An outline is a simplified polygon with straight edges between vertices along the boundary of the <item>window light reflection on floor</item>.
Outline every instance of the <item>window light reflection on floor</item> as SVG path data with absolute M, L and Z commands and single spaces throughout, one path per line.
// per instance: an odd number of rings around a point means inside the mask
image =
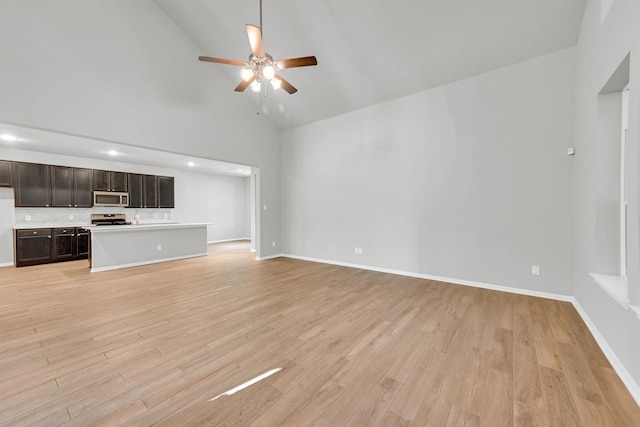
M 210 402 L 218 399 L 223 396 L 230 396 L 272 375 L 283 369 L 281 368 L 275 368 L 260 375 L 248 381 L 217 396 L 209 400 Z

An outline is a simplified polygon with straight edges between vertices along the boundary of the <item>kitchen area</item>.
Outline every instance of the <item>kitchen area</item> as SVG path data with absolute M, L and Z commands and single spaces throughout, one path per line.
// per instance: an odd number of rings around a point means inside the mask
M 0 160 L 0 185 L 13 188 L 16 218 L 24 218 L 24 223 L 16 222 L 14 226 L 14 263 L 16 267 L 82 259 L 88 259 L 92 272 L 207 255 L 207 240 L 206 223 L 179 223 L 170 219 L 170 210 L 175 207 L 174 177 L 141 174 L 130 172 L 92 169 L 46 164 Z M 140 212 L 158 208 L 167 210 L 162 218 L 157 218 L 145 223 L 150 218 L 141 218 Z M 88 222 L 84 211 L 76 215 L 76 209 L 90 209 Z M 66 209 L 61 222 L 56 208 Z
M 250 177 L 199 173 L 194 171 L 154 166 L 9 149 L 0 147 L 0 267 L 14 266 L 19 267 L 48 263 L 86 259 L 91 271 L 100 271 L 166 261 L 207 254 L 207 244 L 216 241 L 251 239 L 250 218 Z

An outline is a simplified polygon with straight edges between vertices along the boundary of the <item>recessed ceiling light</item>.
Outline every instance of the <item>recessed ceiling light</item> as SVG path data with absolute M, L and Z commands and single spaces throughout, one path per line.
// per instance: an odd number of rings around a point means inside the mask
M 117 151 L 113 150 L 110 150 L 106 153 L 111 156 L 115 156 L 119 154 Z
M 193 162 L 188 162 L 188 166 L 190 167 L 194 167 L 195 165 L 195 163 Z
M 19 138 L 13 135 L 9 134 L 2 134 L 0 137 L 1 140 L 10 142 L 14 142 L 19 140 Z

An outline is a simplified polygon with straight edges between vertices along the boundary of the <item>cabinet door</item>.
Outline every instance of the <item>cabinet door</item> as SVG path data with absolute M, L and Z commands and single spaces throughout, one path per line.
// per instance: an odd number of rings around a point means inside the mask
M 174 177 L 157 176 L 157 184 L 158 206 L 160 208 L 175 208 L 174 195 Z
M 15 203 L 16 207 L 49 207 L 50 203 L 50 186 L 49 165 L 17 162 L 15 166 L 16 187 L 15 188 Z
M 89 232 L 83 229 L 78 228 L 76 231 L 76 239 L 77 247 L 76 254 L 78 259 L 87 259 L 89 251 Z
M 99 191 L 110 191 L 110 172 L 102 170 L 93 170 L 93 178 L 94 190 Z
M 93 197 L 93 170 L 89 169 L 83 169 L 75 168 L 73 175 L 73 203 L 74 207 L 79 207 L 88 208 L 92 207 Z
M 143 208 L 143 177 L 141 174 L 137 174 L 129 173 L 128 176 L 129 200 L 129 208 Z
M 0 160 L 0 187 L 9 187 L 13 186 L 12 173 L 12 162 L 8 161 Z
M 111 191 L 123 192 L 127 192 L 128 187 L 127 182 L 128 174 L 125 172 L 111 172 Z
M 75 232 L 75 228 L 58 228 L 54 229 L 53 238 L 53 261 L 61 261 L 73 259 L 76 253 L 75 248 L 76 239 Z
M 51 206 L 56 207 L 73 207 L 73 168 L 58 166 L 48 166 L 51 174 Z
M 156 189 L 157 177 L 153 175 L 143 175 L 143 207 L 148 208 L 157 208 L 157 196 Z
M 46 263 L 50 262 L 52 258 L 52 236 L 51 229 L 31 229 L 27 230 L 16 230 L 16 246 L 15 250 L 16 258 L 16 266 L 32 265 Z

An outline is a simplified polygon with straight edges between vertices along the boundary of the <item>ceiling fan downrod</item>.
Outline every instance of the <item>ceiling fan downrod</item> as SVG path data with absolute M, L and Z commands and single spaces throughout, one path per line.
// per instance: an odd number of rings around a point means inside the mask
M 262 4 L 262 0 L 259 1 L 260 7 L 260 28 L 262 36 L 262 40 L 264 35 L 263 28 L 263 21 L 262 17 L 263 13 Z

